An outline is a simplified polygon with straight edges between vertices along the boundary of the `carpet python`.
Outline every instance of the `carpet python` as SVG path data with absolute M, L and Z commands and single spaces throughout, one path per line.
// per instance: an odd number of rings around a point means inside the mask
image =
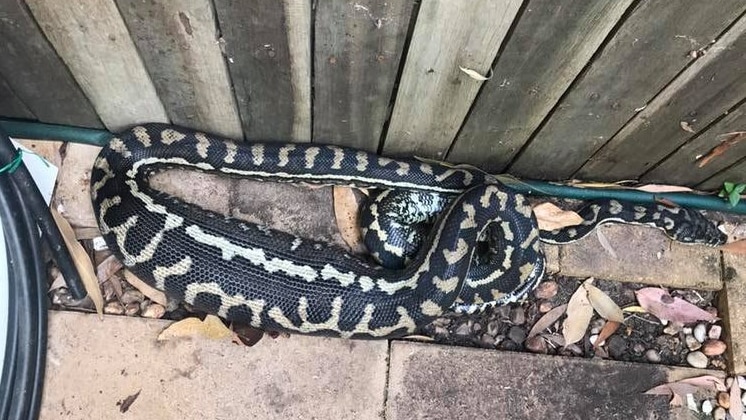
M 519 299 L 536 285 L 544 273 L 544 261 L 539 240 L 562 243 L 581 238 L 600 223 L 618 220 L 655 225 L 680 241 L 714 243 L 723 240 L 716 228 L 697 212 L 627 205 L 617 202 L 590 205 L 585 224 L 569 229 L 539 234 L 531 208 L 525 197 L 500 184 L 493 176 L 472 168 L 410 159 L 391 159 L 362 151 L 328 145 L 236 142 L 180 127 L 153 123 L 132 128 L 112 138 L 96 158 L 91 175 L 91 196 L 97 221 L 106 243 L 129 270 L 173 299 L 187 302 L 196 309 L 263 329 L 352 338 L 386 338 L 409 334 L 450 309 L 471 310 Z M 438 216 L 428 215 L 428 232 L 422 234 L 421 244 L 403 267 L 386 267 L 324 242 L 313 241 L 211 212 L 151 188 L 148 180 L 154 173 L 177 167 L 263 181 L 355 186 L 390 191 L 407 191 L 416 198 L 438 197 Z M 375 217 L 366 231 L 384 237 L 386 220 Z M 378 200 L 369 207 L 373 213 L 390 205 Z

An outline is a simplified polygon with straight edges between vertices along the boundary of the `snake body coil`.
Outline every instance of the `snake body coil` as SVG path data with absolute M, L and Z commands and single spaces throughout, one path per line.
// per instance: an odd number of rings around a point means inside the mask
M 117 135 L 99 154 L 91 174 L 91 193 L 97 221 L 109 247 L 135 275 L 175 299 L 186 301 L 197 309 L 265 329 L 357 338 L 385 338 L 410 333 L 450 308 L 468 310 L 517 299 L 533 288 L 544 273 L 539 231 L 527 200 L 476 169 L 407 159 L 389 159 L 361 151 L 327 145 L 235 142 L 182 128 L 161 124 L 146 124 Z M 384 268 L 325 243 L 312 241 L 207 211 L 151 188 L 148 181 L 151 174 L 174 166 L 264 181 L 309 183 L 411 191 L 416 195 L 438 197 L 441 214 L 408 265 L 401 268 Z M 665 229 L 670 236 L 711 243 L 724 239 L 698 212 L 663 214 L 660 208 L 592 204 L 587 222 L 571 231 L 544 232 L 541 239 L 551 242 L 568 242 L 582 237 L 596 225 L 609 220 L 624 219 Z M 383 240 L 388 235 L 375 216 L 368 230 Z M 491 243 L 492 254 L 482 259 L 474 251 L 486 240 Z M 375 202 L 370 209 L 374 213 L 385 207 Z
M 261 328 L 357 338 L 391 337 L 408 333 L 449 309 L 457 298 L 468 272 L 477 239 L 490 223 L 505 226 L 503 234 L 519 244 L 513 257 L 524 262 L 525 279 L 510 280 L 515 287 L 494 293 L 508 295 L 525 284 L 535 284 L 544 272 L 538 237 L 530 207 L 523 197 L 485 180 L 481 173 L 411 160 L 392 160 L 364 152 L 331 146 L 233 142 L 197 132 L 160 124 L 139 126 L 112 139 L 96 159 L 91 177 L 91 193 L 97 220 L 108 246 L 133 273 L 171 297 L 191 304 L 198 309 Z M 431 233 L 426 246 L 409 266 L 398 271 L 379 267 L 337 248 L 206 211 L 151 188 L 147 180 L 154 172 L 175 166 L 269 181 L 353 185 L 362 187 L 403 188 L 457 195 Z

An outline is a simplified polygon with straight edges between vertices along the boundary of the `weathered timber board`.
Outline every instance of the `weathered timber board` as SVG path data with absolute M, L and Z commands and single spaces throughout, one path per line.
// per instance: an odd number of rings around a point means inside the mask
M 708 179 L 696 186 L 698 189 L 707 190 L 719 190 L 723 187 L 723 182 L 746 183 L 746 159 L 742 159 L 742 160 Z
M 314 105 L 313 136 L 315 141 L 353 147 L 376 152 L 385 121 L 388 116 L 391 97 L 413 7 L 411 2 L 406 0 L 363 0 L 359 1 L 331 0 L 319 2 L 316 7 L 315 25 Z
M 704 2 L 697 0 L 682 0 L 677 2 L 641 1 L 613 37 L 557 106 L 545 124 L 509 167 L 508 171 L 516 175 L 544 179 L 565 179 L 572 175 L 607 141 L 685 67 L 693 60 L 690 53 L 706 46 L 714 39 L 746 9 L 746 4 L 741 0 L 729 0 L 718 2 Z
M 740 105 L 707 130 L 698 134 L 690 141 L 681 146 L 676 152 L 667 158 L 640 179 L 644 182 L 674 182 L 680 185 L 695 186 L 735 163 L 746 155 L 746 102 Z M 715 149 L 721 147 L 724 152 L 718 154 Z M 707 158 L 711 151 L 715 152 L 712 158 Z
M 27 107 L 20 98 L 18 98 L 11 88 L 0 74 L 0 117 L 6 117 L 28 119 L 35 119 L 34 115 Z
M 150 121 L 167 122 L 168 118 L 114 2 L 91 0 L 77 0 L 73 2 L 50 0 L 27 0 L 28 5 L 45 34 L 90 100 L 104 124 L 109 130 L 118 131 L 137 123 Z
M 383 150 L 386 155 L 416 155 L 431 158 L 443 158 L 454 138 L 483 82 L 468 76 L 460 67 L 472 70 L 482 75 L 488 75 L 493 61 L 521 5 L 521 0 L 498 2 L 487 0 L 475 0 L 470 2 L 448 1 L 428 1 L 421 4 L 408 52 Z
M 733 27 L 708 49 L 706 54 L 691 65 L 656 97 L 617 134 L 608 142 L 580 170 L 577 176 L 588 179 L 611 180 L 636 178 L 696 134 L 681 128 L 680 123 L 685 122 L 687 129 L 695 132 L 706 127 L 715 119 L 734 106 L 746 96 L 746 19 L 745 15 Z M 665 182 L 680 183 L 676 177 L 666 177 Z
M 2 111 L 3 116 L 30 118 L 35 117 L 45 122 L 83 126 L 98 128 L 103 127 L 94 109 L 39 28 L 23 2 L 19 0 L 0 1 L 0 70 L 0 74 L 31 113 L 16 112 L 15 116 L 8 111 Z M 7 98 L 3 92 L 3 101 Z
M 491 79 L 485 83 L 446 160 L 457 163 L 468 162 L 491 172 L 503 171 L 585 65 L 632 2 L 632 0 L 618 1 L 614 0 L 561 3 L 551 0 L 530 0 L 527 5 L 504 50 L 500 53 Z
M 310 0 L 254 0 L 249 2 L 234 0 L 216 0 L 215 5 L 245 137 L 252 140 L 310 141 Z
M 175 124 L 237 139 L 243 138 L 240 120 L 231 87 L 230 77 L 219 45 L 214 11 L 210 0 L 162 0 L 147 2 L 136 0 L 116 0 L 119 10 L 138 49 L 171 121 Z

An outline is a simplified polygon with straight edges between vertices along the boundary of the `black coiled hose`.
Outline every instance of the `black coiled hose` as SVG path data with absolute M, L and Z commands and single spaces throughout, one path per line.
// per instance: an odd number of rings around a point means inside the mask
M 0 418 L 9 420 L 36 419 L 39 413 L 44 380 L 47 330 L 47 314 L 46 279 L 41 252 L 40 229 L 50 243 L 48 232 L 53 227 L 61 243 L 61 238 L 55 226 L 42 221 L 44 211 L 48 214 L 45 202 L 34 199 L 42 197 L 22 163 L 14 173 L 0 173 L 0 217 L 3 227 L 8 265 L 8 327 L 3 367 L 0 379 Z M 8 158 L 8 150 L 13 157 L 17 152 L 5 133 L 0 130 L 0 162 L 9 163 L 13 158 Z M 59 247 L 52 246 L 53 253 L 57 255 Z M 50 241 L 56 241 L 53 234 Z

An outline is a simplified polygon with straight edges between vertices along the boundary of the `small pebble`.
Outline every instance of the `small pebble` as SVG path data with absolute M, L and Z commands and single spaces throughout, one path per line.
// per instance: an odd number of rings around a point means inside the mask
M 683 327 L 681 331 L 686 335 L 691 335 L 693 333 L 693 329 L 690 327 Z
M 615 359 L 621 359 L 627 351 L 627 343 L 625 339 L 620 336 L 616 335 L 612 335 L 607 342 L 607 346 L 610 356 Z
M 497 318 L 498 319 L 504 320 L 509 319 L 510 312 L 511 308 L 506 305 L 502 305 L 504 306 L 499 306 L 494 309 L 493 316 Z
M 598 334 L 592 334 L 594 335 L 590 335 L 589 340 L 590 343 L 595 346 L 598 338 Z M 604 344 L 605 343 L 599 343 L 598 345 L 600 346 Z
M 639 343 L 635 343 L 632 348 L 632 351 L 636 354 L 641 354 L 645 351 L 645 347 L 643 344 Z
M 102 311 L 106 314 L 116 315 L 120 315 L 124 314 L 125 310 L 122 304 L 121 304 L 117 301 L 107 303 L 104 307 Z
M 744 376 L 739 375 L 735 378 L 737 378 L 739 388 L 743 389 L 741 390 L 746 390 L 746 378 L 744 378 Z
M 707 415 L 711 414 L 713 410 L 713 405 L 711 401 L 709 400 L 705 400 L 702 404 L 701 409 L 702 413 L 706 414 Z
M 545 340 L 540 336 L 535 336 L 526 340 L 525 345 L 526 349 L 534 353 L 545 354 L 547 353 L 547 346 Z
M 494 337 L 486 333 L 481 336 L 481 341 L 484 346 L 490 347 L 494 347 L 495 343 L 495 341 Z
M 693 335 L 700 343 L 704 342 L 707 337 L 706 325 L 702 323 L 698 324 L 697 324 L 693 331 Z
M 566 345 L 565 350 L 566 350 L 577 356 L 579 356 L 583 355 L 583 351 L 580 346 L 575 343 L 572 344 L 567 346 Z
M 551 302 L 547 300 L 543 300 L 538 304 L 538 309 L 540 313 L 546 313 L 553 309 L 553 306 Z
M 499 325 L 500 325 L 499 321 L 493 320 L 488 323 L 487 328 L 487 334 L 488 334 L 494 337 L 497 336 L 499 329 Z
M 715 369 L 725 370 L 727 369 L 727 365 L 725 361 L 724 361 L 722 357 L 716 357 L 712 359 L 711 358 L 710 363 L 711 367 Z
M 477 323 L 475 323 L 472 328 L 472 330 L 475 334 L 480 332 L 482 327 L 481 328 L 481 324 Z
M 713 412 L 713 419 L 716 420 L 725 420 L 726 418 L 726 411 L 725 409 L 721 407 L 717 407 Z
M 722 327 L 718 325 L 713 325 L 708 332 L 708 337 L 713 340 L 717 340 L 720 339 L 722 332 Z
M 131 303 L 126 304 L 124 310 L 125 315 L 130 316 L 134 316 L 138 314 L 140 310 L 140 306 L 139 303 L 135 302 L 131 302 Z
M 516 326 L 512 326 L 508 332 L 508 338 L 515 343 L 520 344 L 524 342 L 526 338 L 526 332 L 523 328 Z
M 707 356 L 718 356 L 722 354 L 726 351 L 727 346 L 723 341 L 717 340 L 708 340 L 703 343 L 702 348 L 702 352 Z
M 653 349 L 650 349 L 645 352 L 645 356 L 648 361 L 652 363 L 657 363 L 661 362 L 661 358 L 660 354 L 657 350 Z
M 706 368 L 709 362 L 708 358 L 703 353 L 699 351 L 689 353 L 686 357 L 686 360 L 689 365 L 696 368 Z
M 522 307 L 516 307 L 518 308 L 514 308 L 511 312 L 510 318 L 510 322 L 515 325 L 524 325 L 526 320 L 525 313 Z
M 464 323 L 460 325 L 456 329 L 455 333 L 456 335 L 465 336 L 470 335 L 471 331 L 471 327 L 468 323 Z
M 687 347 L 690 351 L 694 351 L 698 350 L 702 347 L 702 343 L 699 342 L 695 337 L 691 335 L 687 335 L 685 338 L 685 343 Z
M 730 397 L 729 393 L 725 392 L 719 392 L 717 395 L 717 404 L 721 407 L 725 409 L 731 408 L 730 407 Z
M 120 300 L 122 304 L 126 305 L 134 302 L 138 304 L 145 299 L 144 295 L 139 290 L 131 289 L 124 292 Z
M 663 333 L 669 335 L 675 335 L 679 333 L 682 329 L 681 324 L 676 323 L 672 323 L 670 324 L 664 328 Z
M 556 295 L 558 290 L 558 286 L 556 282 L 552 281 L 547 281 L 538 285 L 534 292 L 535 296 L 540 299 L 551 299 Z
M 152 303 L 142 312 L 142 316 L 148 318 L 152 318 L 159 319 L 164 316 L 166 311 L 164 306 L 157 303 Z

